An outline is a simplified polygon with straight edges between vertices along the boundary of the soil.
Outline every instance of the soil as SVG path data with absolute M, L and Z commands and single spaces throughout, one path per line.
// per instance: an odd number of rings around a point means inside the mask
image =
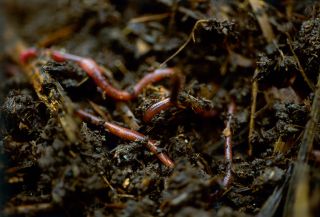
M 169 79 L 147 86 L 136 99 L 125 102 L 119 102 L 105 95 L 79 65 L 72 61 L 56 62 L 44 54 L 35 58 L 39 71 L 51 77 L 42 82 L 42 91 L 40 95 L 21 65 L 14 61 L 13 54 L 5 48 L 9 43 L 4 37 L 1 50 L 1 134 L 0 148 L 2 160 L 0 164 L 1 208 L 3 216 L 182 216 L 302 216 L 319 216 L 320 175 L 319 171 L 320 151 L 319 122 L 315 105 L 319 96 L 317 82 L 320 70 L 320 5 L 315 1 L 268 1 L 257 12 L 253 10 L 255 1 L 163 0 L 152 1 L 108 0 L 77 1 L 61 0 L 56 1 L 36 0 L 7 0 L 2 2 L 1 24 L 4 34 L 10 28 L 29 46 L 44 50 L 50 48 L 93 59 L 102 66 L 113 85 L 121 89 L 131 90 L 136 82 L 149 72 L 160 67 L 173 67 L 179 72 L 184 82 L 176 82 Z M 156 141 L 158 146 L 174 161 L 175 166 L 171 168 L 164 166 L 155 155 L 147 150 L 143 141 L 128 141 L 111 134 L 102 127 L 80 120 L 76 115 L 72 115 L 79 128 L 75 142 L 71 141 L 59 118 L 63 112 L 55 112 L 47 105 L 54 102 L 52 92 L 58 85 L 75 108 L 80 108 L 118 125 L 135 130 Z M 225 129 L 229 118 L 228 108 L 233 101 L 237 107 L 231 119 L 231 128 L 233 151 L 230 184 L 224 185 L 230 164 L 224 154 L 225 141 L 228 134 Z M 182 106 L 173 106 L 157 115 L 148 123 L 143 121 L 143 115 L 150 106 L 171 95 Z M 303 165 L 307 167 L 305 179 L 292 190 L 300 161 L 298 152 L 306 139 L 311 145 Z M 209 112 L 213 110 L 218 114 L 211 117 L 198 111 L 197 107 Z M 315 121 L 315 127 L 311 128 L 310 120 Z M 180 47 L 180 52 L 168 60 Z M 271 32 L 261 31 L 271 27 Z M 49 97 L 49 103 L 41 96 Z M 293 194 L 295 199 L 288 198 Z

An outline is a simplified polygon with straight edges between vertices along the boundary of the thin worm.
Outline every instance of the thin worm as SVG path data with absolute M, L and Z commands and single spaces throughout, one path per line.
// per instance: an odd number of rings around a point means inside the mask
M 173 76 L 175 72 L 173 68 L 166 68 L 164 69 L 158 69 L 153 72 L 146 75 L 134 86 L 134 94 L 137 95 L 148 85 L 162 80 L 167 77 Z
M 229 105 L 228 110 L 228 119 L 226 124 L 226 128 L 224 129 L 223 133 L 225 137 L 224 154 L 225 162 L 227 163 L 226 174 L 224 177 L 223 181 L 223 185 L 226 187 L 229 187 L 231 183 L 233 178 L 232 173 L 232 137 L 231 124 L 232 120 L 236 107 L 236 106 L 233 100 Z
M 20 61 L 22 64 L 26 64 L 29 60 L 38 56 L 38 50 L 35 48 L 29 48 L 24 51 L 20 53 Z
M 183 109 L 186 107 L 190 107 L 190 105 L 186 103 L 171 102 L 173 101 L 169 98 L 167 98 L 165 99 L 160 101 L 154 104 L 147 109 L 144 115 L 143 119 L 145 122 L 149 122 L 157 115 L 162 111 L 164 111 L 174 106 Z M 195 107 L 191 107 L 194 112 L 199 115 L 205 118 L 211 118 L 217 116 L 218 112 L 218 111 L 213 109 L 209 110 L 205 110 L 205 109 L 198 106 L 193 106 Z
M 161 152 L 157 146 L 156 147 L 156 142 L 152 140 L 150 140 L 144 135 L 136 131 L 122 127 L 112 123 L 105 121 L 104 121 L 97 117 L 80 109 L 76 111 L 77 115 L 84 120 L 89 122 L 95 125 L 100 125 L 104 126 L 105 129 L 112 134 L 119 137 L 120 138 L 131 141 L 142 141 L 146 148 L 148 148 L 152 153 L 156 155 L 161 162 L 166 166 L 172 168 L 174 167 L 174 163 L 165 153 Z
M 126 91 L 119 90 L 113 87 L 107 80 L 103 75 L 101 71 L 99 66 L 91 59 L 86 58 L 82 58 L 78 63 L 81 68 L 88 74 L 88 76 L 92 78 L 95 82 L 105 93 L 105 94 L 114 99 L 122 101 L 128 101 L 134 98 L 134 95 Z
M 153 118 L 154 116 L 158 114 L 162 111 L 166 110 L 174 105 L 171 101 L 170 98 L 167 98 L 154 104 L 150 107 L 148 108 L 143 117 L 144 122 L 150 122 Z
M 87 73 L 89 77 L 91 77 L 100 88 L 110 97 L 120 101 L 128 101 L 133 99 L 137 97 L 147 85 L 163 80 L 163 79 L 174 75 L 175 71 L 173 68 L 158 69 L 153 72 L 146 75 L 134 86 L 132 94 L 131 92 L 119 90 L 113 87 L 107 80 L 102 73 L 100 68 L 95 61 L 89 58 L 85 58 L 70 54 L 57 52 L 58 51 L 50 51 L 51 56 L 55 61 L 62 62 L 68 60 L 74 61 Z
M 137 97 L 141 93 L 144 88 L 150 84 L 161 81 L 165 78 L 170 77 L 175 74 L 175 70 L 172 68 L 158 69 L 151 73 L 145 75 L 134 87 L 132 93 L 124 90 L 119 90 L 111 85 L 104 76 L 100 68 L 97 63 L 93 60 L 89 58 L 85 58 L 75 55 L 67 53 L 63 53 L 56 51 L 48 49 L 46 53 L 50 55 L 52 59 L 58 62 L 63 62 L 68 60 L 76 62 L 87 74 L 88 76 L 92 78 L 97 85 L 104 91 L 106 95 L 114 99 L 121 101 L 129 101 Z M 38 56 L 38 50 L 34 48 L 30 48 L 20 54 L 20 60 L 22 64 L 26 64 L 29 59 L 33 58 Z
M 143 88 L 152 83 L 157 82 L 161 80 L 174 74 L 174 69 L 159 69 L 150 74 L 148 74 L 137 83 L 134 88 L 134 93 L 130 93 L 126 91 L 122 91 L 115 88 L 106 80 L 101 71 L 99 67 L 94 60 L 87 58 L 80 57 L 75 55 L 49 50 L 46 50 L 51 56 L 53 60 L 59 62 L 63 62 L 67 60 L 75 61 L 95 82 L 98 86 L 104 90 L 107 95 L 115 99 L 123 101 L 127 101 L 132 99 L 136 97 L 143 89 Z M 92 123 L 96 125 L 102 125 L 111 133 L 121 138 L 131 141 L 143 141 L 144 145 L 153 153 L 157 156 L 162 163 L 168 167 L 174 167 L 174 163 L 166 154 L 161 152 L 157 146 L 155 141 L 149 139 L 144 135 L 136 131 L 132 130 L 113 124 L 109 122 L 103 122 L 101 119 L 82 110 L 77 110 L 76 113 L 83 119 Z M 22 64 L 26 64 L 29 59 L 37 57 L 39 52 L 36 48 L 29 48 L 20 54 L 20 60 Z

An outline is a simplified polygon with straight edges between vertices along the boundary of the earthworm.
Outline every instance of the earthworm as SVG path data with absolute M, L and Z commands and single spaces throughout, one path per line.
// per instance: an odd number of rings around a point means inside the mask
M 135 96 L 139 94 L 147 85 L 160 81 L 167 77 L 173 76 L 175 72 L 176 71 L 172 68 L 165 68 L 163 69 L 158 69 L 151 73 L 145 75 L 134 87 L 134 94 Z
M 172 76 L 175 72 L 173 68 L 158 69 L 153 72 L 146 75 L 134 86 L 132 94 L 131 92 L 119 90 L 113 87 L 107 80 L 103 75 L 100 68 L 95 61 L 89 58 L 85 58 L 70 54 L 66 53 L 61 53 L 57 51 L 51 51 L 51 56 L 54 60 L 58 62 L 62 62 L 68 60 L 75 61 L 95 82 L 108 96 L 114 99 L 121 101 L 128 101 L 133 99 L 137 97 L 147 85 L 163 80 L 164 78 Z
M 129 101 L 137 97 L 141 93 L 144 88 L 150 84 L 161 81 L 165 78 L 170 77 L 175 74 L 175 70 L 172 68 L 157 69 L 151 73 L 146 74 L 133 88 L 133 92 L 123 90 L 119 90 L 112 86 L 107 80 L 104 76 L 99 66 L 94 60 L 67 53 L 63 53 L 48 49 L 46 53 L 50 55 L 52 59 L 58 62 L 63 62 L 68 60 L 76 62 L 87 74 L 88 76 L 92 78 L 97 85 L 104 91 L 106 95 L 116 100 L 123 101 Z M 22 64 L 26 64 L 29 59 L 34 58 L 38 56 L 39 52 L 36 48 L 29 48 L 20 54 L 20 60 Z
M 223 133 L 225 138 L 224 151 L 224 155 L 225 161 L 227 164 L 226 173 L 223 180 L 223 186 L 227 187 L 230 186 L 233 177 L 232 176 L 232 135 L 231 124 L 232 120 L 236 107 L 234 101 L 231 101 L 228 108 L 228 118 L 225 129 L 224 129 Z
M 38 56 L 38 50 L 35 48 L 29 48 L 20 53 L 20 61 L 22 64 L 26 64 L 29 60 Z
M 117 125 L 101 119 L 83 110 L 79 109 L 75 112 L 80 118 L 91 123 L 95 125 L 102 125 L 107 131 L 116 136 L 123 139 L 131 141 L 142 141 L 146 148 L 148 148 L 152 153 L 156 155 L 161 162 L 166 166 L 172 168 L 174 167 L 174 163 L 165 153 L 161 152 L 157 146 L 155 141 L 149 139 L 144 135 L 136 131 L 122 127 Z
M 162 111 L 164 111 L 174 106 L 175 106 L 179 108 L 184 109 L 187 107 L 191 107 L 192 110 L 197 114 L 205 118 L 209 118 L 214 117 L 218 114 L 218 111 L 214 109 L 208 110 L 205 109 L 199 106 L 191 105 L 190 103 L 178 102 L 171 102 L 173 101 L 169 98 L 164 99 L 150 106 L 146 111 L 144 115 L 143 119 L 145 122 L 149 122 L 158 114 Z
M 154 104 L 150 107 L 148 108 L 143 117 L 144 122 L 150 122 L 153 118 L 153 117 L 161 112 L 161 111 L 166 110 L 174 105 L 171 101 L 170 98 L 167 98 Z

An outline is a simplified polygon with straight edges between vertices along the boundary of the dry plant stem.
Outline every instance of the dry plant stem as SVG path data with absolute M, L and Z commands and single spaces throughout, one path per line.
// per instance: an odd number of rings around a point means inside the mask
M 7 27 L 4 39 L 5 39 L 6 51 L 15 62 L 20 65 L 20 66 L 29 79 L 32 84 L 35 91 L 40 100 L 45 103 L 45 104 L 53 115 L 57 115 L 59 121 L 70 143 L 77 143 L 78 140 L 79 124 L 76 119 L 73 118 L 74 110 L 74 106 L 71 100 L 65 93 L 62 86 L 57 82 L 51 78 L 51 76 L 34 62 L 29 63 L 29 60 L 37 56 L 37 52 L 34 48 L 28 49 L 25 44 L 16 34 L 13 29 L 11 29 L 6 25 Z M 48 85 L 50 85 L 49 94 L 47 89 Z
M 286 203 L 285 202 L 284 215 L 282 216 L 295 216 L 295 211 L 300 205 L 300 212 L 301 210 L 301 201 L 299 201 L 300 196 L 298 195 L 300 190 L 306 186 L 306 182 L 305 177 L 309 176 L 309 167 L 307 163 L 309 158 L 309 153 L 311 152 L 315 138 L 317 134 L 318 124 L 320 120 L 320 74 L 319 72 L 317 85 L 312 105 L 310 114 L 310 118 L 306 125 L 304 133 L 301 142 L 296 163 L 293 172 L 289 185 Z M 311 207 L 307 206 L 303 207 L 306 211 Z
M 11 207 L 5 208 L 3 211 L 5 216 L 8 216 L 27 215 L 31 213 L 35 214 L 36 213 L 48 212 L 48 211 L 53 209 L 54 207 L 55 206 L 51 203 L 40 203 L 36 204 L 26 205 L 22 205 Z
M 138 125 L 138 120 L 136 118 L 134 114 L 126 103 L 120 101 L 116 103 L 116 108 L 119 112 L 120 110 L 120 116 L 121 116 L 124 123 L 128 125 L 130 129 L 136 130 L 140 128 L 139 123 Z
M 51 55 L 54 60 L 60 62 L 68 60 L 75 61 L 95 82 L 105 93 L 105 94 L 114 99 L 121 101 L 128 101 L 133 99 L 137 97 L 141 92 L 144 88 L 150 84 L 163 80 L 163 79 L 171 76 L 175 73 L 174 69 L 170 68 L 162 69 L 158 69 L 142 78 L 133 88 L 133 93 L 126 91 L 119 90 L 113 87 L 107 80 L 102 73 L 100 68 L 95 61 L 89 58 L 85 58 L 70 54 L 57 52 L 58 51 L 51 51 Z
M 232 181 L 232 135 L 231 124 L 232 120 L 236 107 L 235 103 L 232 101 L 229 106 L 228 111 L 228 119 L 226 124 L 226 128 L 224 129 L 223 133 L 225 137 L 225 145 L 224 147 L 225 151 L 224 156 L 225 154 L 225 161 L 227 165 L 226 172 L 226 174 L 223 180 L 223 186 L 227 188 L 228 187 L 229 187 Z
M 291 168 L 290 166 L 286 172 L 286 174 L 285 179 L 281 186 L 277 186 L 274 190 L 273 192 L 264 203 L 259 212 L 259 213 L 256 214 L 255 217 L 271 217 L 276 216 L 275 214 L 279 209 L 280 204 L 282 204 L 282 198 L 286 197 L 285 196 L 285 189 L 287 188 L 289 179 L 291 175 Z
M 298 183 L 295 190 L 295 200 L 293 206 L 293 212 L 291 216 L 294 217 L 298 217 L 302 216 L 307 217 L 312 217 L 311 212 L 311 208 L 310 204 L 312 204 L 310 196 L 310 170 L 308 165 L 297 165 L 297 168 L 302 167 L 299 169 L 300 173 L 298 174 L 302 176 L 300 177 L 297 183 Z
M 40 39 L 38 43 L 37 42 L 37 47 L 48 47 L 52 45 L 57 44 L 57 42 L 64 40 L 71 37 L 73 33 L 74 35 L 76 28 L 76 26 L 74 25 L 67 25 L 69 26 L 65 26 L 53 32 L 51 32 Z
M 299 59 L 294 50 L 292 46 L 292 42 L 291 37 L 288 33 L 286 34 L 288 38 L 288 44 L 293 55 L 298 66 L 299 70 L 300 73 L 304 80 L 308 86 L 312 91 L 315 91 L 315 87 L 314 85 L 307 76 L 303 68 Z
M 142 141 L 145 146 L 153 153 L 157 156 L 160 161 L 166 166 L 171 168 L 175 166 L 173 162 L 165 153 L 161 152 L 157 146 L 156 147 L 156 142 L 152 140 L 150 140 L 144 135 L 136 131 L 125 128 L 109 122 L 101 120 L 101 119 L 91 114 L 79 109 L 79 110 L 76 111 L 77 115 L 84 120 L 90 122 L 95 125 L 101 125 L 109 132 L 114 135 L 119 137 L 120 138 L 131 141 Z
M 275 37 L 275 36 L 269 21 L 268 16 L 265 11 L 264 7 L 266 3 L 262 1 L 258 0 L 249 0 L 249 4 L 250 4 L 256 17 L 264 37 L 268 43 L 272 43 Z M 248 155 L 251 156 L 253 151 L 252 143 L 252 139 L 254 130 L 254 123 L 256 107 L 257 94 L 258 90 L 258 85 L 257 81 L 254 80 L 252 84 L 252 98 L 251 111 L 249 127 L 249 131 L 248 142 L 249 144 Z M 255 75 L 257 72 L 256 70 Z
M 311 151 L 314 139 L 317 134 L 318 126 L 318 124 L 320 120 L 320 73 L 319 73 L 317 85 L 317 89 L 316 89 L 312 105 L 311 111 L 310 118 L 306 126 L 306 127 L 302 140 L 298 156 L 298 160 L 305 162 L 307 162 L 308 158 L 308 153 Z
M 253 149 L 252 144 L 253 132 L 254 134 L 255 121 L 256 105 L 257 101 L 258 85 L 258 83 L 255 79 L 252 83 L 252 97 L 251 102 L 252 100 L 251 107 L 250 119 L 249 126 L 249 130 L 248 141 L 249 145 L 248 154 L 250 156 L 252 156 Z
M 104 204 L 104 207 L 106 208 L 113 209 L 111 210 L 116 209 L 123 209 L 127 206 L 125 204 L 121 203 L 113 203 L 111 204 Z
M 91 101 L 89 101 L 89 103 L 94 111 L 103 118 L 103 119 L 107 121 L 108 119 L 108 121 L 112 120 L 112 118 L 110 114 L 109 114 L 105 108 Z
M 254 12 L 259 24 L 263 34 L 266 39 L 268 43 L 270 43 L 274 40 L 275 36 L 273 32 L 272 28 L 269 22 L 267 14 L 265 12 L 264 7 L 266 3 L 264 1 L 258 0 L 249 0 L 249 2 Z
M 168 62 L 181 52 L 189 43 L 192 39 L 195 43 L 195 38 L 194 33 L 196 29 L 197 29 L 200 24 L 207 23 L 210 21 L 206 19 L 201 19 L 197 21 L 193 27 L 193 28 L 190 34 L 187 39 L 179 48 L 176 52 L 169 57 L 162 63 L 160 64 L 160 68 L 162 67 Z
M 132 18 L 129 22 L 130 23 L 140 23 L 149 22 L 153 21 L 160 20 L 164 19 L 170 16 L 170 13 L 161 13 L 163 14 L 147 15 L 139 17 Z

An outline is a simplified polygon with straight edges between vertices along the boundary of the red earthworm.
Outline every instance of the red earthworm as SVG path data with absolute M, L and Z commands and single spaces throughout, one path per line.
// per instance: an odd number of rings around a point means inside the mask
M 185 81 L 185 77 L 184 77 L 179 69 L 175 69 L 176 73 L 172 76 L 171 80 L 170 97 L 170 101 L 176 103 L 178 101 L 178 97 L 180 92 L 184 85 Z
M 164 69 L 158 69 L 153 72 L 146 75 L 134 86 L 134 94 L 137 95 L 143 90 L 143 88 L 150 84 L 160 81 L 167 77 L 174 75 L 175 71 L 173 68 L 166 68 Z
M 150 122 L 153 118 L 154 116 L 158 114 L 162 111 L 166 110 L 173 106 L 178 106 L 177 103 L 178 96 L 184 82 L 184 78 L 181 74 L 179 70 L 176 69 L 171 79 L 171 90 L 170 97 L 167 98 L 152 105 L 152 106 L 148 108 L 143 117 L 144 122 Z
M 203 117 L 207 118 L 214 117 L 218 114 L 217 110 L 213 109 L 206 109 L 202 106 L 199 103 L 197 99 L 193 97 L 186 94 L 183 94 L 179 96 L 184 96 L 185 100 L 180 100 L 180 102 L 178 101 L 178 97 L 181 90 L 183 86 L 185 81 L 184 80 L 185 78 L 178 69 L 176 69 L 174 74 L 172 74 L 172 78 L 171 81 L 172 81 L 170 97 L 163 100 L 153 105 L 147 109 L 143 118 L 145 122 L 147 122 L 151 121 L 154 116 L 158 114 L 162 111 L 166 110 L 173 106 L 183 109 L 190 107 L 195 113 L 200 115 Z
M 55 61 L 62 62 L 68 60 L 74 61 L 78 63 L 80 67 L 84 70 L 107 95 L 117 100 L 126 101 L 132 100 L 132 99 L 136 98 L 138 94 L 140 94 L 143 89 L 148 85 L 159 81 L 167 77 L 171 76 L 175 73 L 174 69 L 170 68 L 162 69 L 158 69 L 153 72 L 146 75 L 135 85 L 133 89 L 133 93 L 126 91 L 119 90 L 113 87 L 107 80 L 103 75 L 100 68 L 95 61 L 89 58 L 85 58 L 70 54 L 57 52 L 58 51 L 51 51 L 51 56 Z
M 48 49 L 47 52 L 52 58 L 54 60 L 58 62 L 63 62 L 68 60 L 75 61 L 94 81 L 108 96 L 117 100 L 124 101 L 128 101 L 136 98 L 147 85 L 160 81 L 167 77 L 174 76 L 175 70 L 171 68 L 162 69 L 158 69 L 153 72 L 146 75 L 134 86 L 132 94 L 131 92 L 119 90 L 113 87 L 107 80 L 102 73 L 100 68 L 95 61 L 89 58 L 85 58 L 75 55 L 67 53 L 63 53 L 56 51 Z M 38 50 L 34 48 L 30 48 L 20 54 L 20 61 L 24 64 L 30 59 L 36 57 L 38 54 Z
M 154 104 L 150 107 L 148 108 L 143 117 L 143 120 L 146 122 L 150 122 L 153 118 L 154 116 L 158 114 L 162 111 L 167 109 L 173 106 L 174 105 L 170 100 L 170 98 L 167 98 Z
M 231 124 L 232 120 L 236 107 L 236 106 L 233 100 L 229 105 L 228 110 L 228 118 L 225 129 L 224 129 L 223 133 L 225 138 L 224 153 L 225 162 L 227 163 L 226 173 L 223 180 L 223 186 L 227 187 L 230 186 L 230 185 L 232 181 L 232 137 Z
M 104 126 L 105 129 L 112 134 L 119 137 L 120 138 L 131 141 L 142 141 L 145 146 L 153 153 L 157 156 L 160 161 L 166 166 L 171 168 L 175 166 L 173 162 L 165 153 L 161 152 L 157 146 L 156 147 L 156 142 L 152 140 L 150 140 L 144 135 L 136 131 L 122 127 L 112 123 L 103 120 L 95 116 L 80 109 L 76 111 L 77 115 L 84 120 L 90 122 L 95 125 L 100 125 Z
M 125 101 L 129 101 L 135 97 L 134 95 L 126 91 L 119 90 L 113 87 L 107 80 L 103 75 L 98 65 L 91 59 L 83 58 L 78 62 L 79 66 L 83 69 L 108 96 L 117 100 Z
M 192 107 L 193 106 L 186 103 L 171 102 L 170 98 L 167 98 L 154 104 L 147 109 L 144 115 L 143 120 L 146 122 L 150 122 L 153 118 L 155 116 L 161 112 L 162 111 L 164 111 L 174 106 L 183 109 L 187 107 L 191 107 L 193 111 L 197 114 L 205 118 L 209 118 L 214 117 L 218 114 L 218 111 L 213 109 L 209 110 L 205 110 L 205 109 L 198 106 L 196 106 Z
M 29 60 L 38 56 L 38 50 L 35 48 L 29 48 L 24 51 L 20 53 L 20 61 L 22 64 L 26 64 Z
M 52 51 L 51 56 L 54 60 L 58 62 L 62 62 L 68 60 L 75 61 L 95 82 L 108 96 L 113 98 L 119 100 L 127 101 L 132 99 L 133 95 L 130 93 L 126 91 L 122 91 L 115 88 L 111 85 L 103 75 L 99 67 L 94 60 L 88 58 L 84 58 L 74 55 L 65 53 L 61 53 L 56 51 Z
M 71 60 L 77 62 L 78 62 L 82 59 L 83 59 L 82 57 L 74 55 L 67 53 L 62 53 L 57 51 L 53 51 L 49 49 L 48 51 L 52 58 L 53 59 L 58 62 L 63 62 L 67 60 Z

